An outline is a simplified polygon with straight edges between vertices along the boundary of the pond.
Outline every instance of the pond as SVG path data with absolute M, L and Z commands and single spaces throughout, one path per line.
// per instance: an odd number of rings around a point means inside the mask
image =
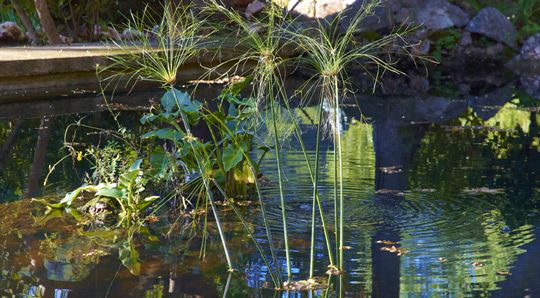
M 342 128 L 345 210 L 345 275 L 326 277 L 329 289 L 316 291 L 309 296 L 382 297 L 532 297 L 540 293 L 540 128 L 539 101 L 527 96 L 511 83 L 484 89 L 476 86 L 466 95 L 412 95 L 360 96 L 344 106 Z M 70 161 L 61 163 L 44 189 L 42 184 L 50 166 L 63 157 L 61 149 L 66 126 L 81 119 L 90 124 L 113 129 L 114 121 L 99 97 L 74 100 L 62 99 L 40 103 L 19 103 L 2 106 L 0 114 L 0 221 L 0 287 L 2 296 L 33 297 L 43 294 L 47 297 L 306 297 L 308 293 L 275 292 L 268 288 L 270 277 L 259 253 L 228 206 L 219 206 L 236 272 L 229 273 L 215 224 L 210 215 L 207 242 L 202 242 L 202 233 L 183 224 L 187 219 L 171 217 L 165 212 L 149 224 L 136 230 L 107 230 L 80 225 L 72 218 L 52 213 L 45 221 L 40 205 L 29 203 L 32 197 L 59 197 L 80 184 L 88 165 Z M 306 279 L 310 256 L 311 182 L 297 139 L 290 137 L 282 156 L 290 240 L 293 280 Z M 283 247 L 280 204 L 274 160 L 271 151 L 260 165 L 267 181 L 262 189 L 277 249 Z M 328 138 L 322 143 L 320 196 L 324 207 L 332 207 L 334 169 L 333 142 Z M 139 118 L 152 101 L 153 92 L 139 94 L 136 100 L 119 99 L 114 107 L 122 111 L 119 120 L 136 132 Z M 314 155 L 317 114 L 316 107 L 296 108 L 309 156 Z M 259 209 L 247 204 L 239 207 L 261 243 L 266 241 Z M 315 275 L 324 277 L 327 269 L 326 246 L 321 232 L 317 234 Z M 278 250 L 278 265 L 285 272 L 284 251 Z M 204 260 L 199 259 L 203 245 L 206 252 Z M 95 136 L 84 136 L 90 143 Z M 340 283 L 341 294 L 334 291 Z

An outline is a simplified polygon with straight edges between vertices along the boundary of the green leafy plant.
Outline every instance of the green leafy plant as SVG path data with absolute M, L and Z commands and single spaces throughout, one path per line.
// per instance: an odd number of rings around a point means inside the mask
M 458 30 L 454 29 L 449 29 L 441 32 L 437 32 L 438 37 L 436 40 L 432 54 L 436 60 L 441 61 L 443 54 L 444 54 L 452 50 L 457 44 L 461 38 L 461 34 Z
M 141 215 L 147 206 L 160 197 L 152 196 L 143 197 L 145 189 L 145 179 L 141 168 L 142 160 L 139 159 L 126 171 L 120 175 L 116 183 L 103 183 L 95 185 L 84 185 L 66 194 L 64 198 L 58 203 L 51 203 L 41 200 L 35 200 L 44 204 L 50 208 L 61 209 L 67 209 L 73 215 L 79 218 L 81 216 L 78 211 L 71 209 L 74 202 L 84 193 L 92 193 L 96 199 L 88 201 L 82 209 L 98 204 L 108 205 L 113 199 L 121 211 L 117 214 L 118 218 L 117 226 L 126 225 L 131 225 L 134 223 L 140 222 L 144 219 Z

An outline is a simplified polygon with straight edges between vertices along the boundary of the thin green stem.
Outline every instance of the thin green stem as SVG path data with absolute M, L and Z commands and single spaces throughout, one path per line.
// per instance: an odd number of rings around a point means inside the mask
M 316 140 L 315 158 L 314 171 L 313 192 L 312 215 L 311 222 L 312 220 L 311 233 L 310 258 L 309 278 L 313 278 L 314 266 L 314 248 L 315 242 L 316 210 L 317 206 L 316 206 L 318 194 L 318 177 L 319 165 L 320 143 L 320 137 L 322 117 L 322 113 L 323 109 L 322 105 L 319 105 L 318 110 L 318 118 Z M 332 256 L 330 255 L 329 257 L 332 265 Z M 326 246 L 330 247 L 329 242 Z
M 283 182 L 281 165 L 280 152 L 280 145 L 278 136 L 276 107 L 275 106 L 274 99 L 270 96 L 271 100 L 270 101 L 272 113 L 272 119 L 274 138 L 275 149 L 277 169 L 278 173 L 278 180 L 280 197 L 283 229 L 286 258 L 287 270 L 287 275 L 290 280 L 291 275 L 292 277 L 290 262 L 290 255 L 288 239 L 287 220 L 286 216 L 285 203 L 284 193 L 283 188 Z
M 334 113 L 333 111 L 334 117 L 333 140 L 334 152 L 333 156 L 334 162 L 334 177 L 333 182 L 334 190 L 333 188 L 334 210 L 334 233 L 335 237 L 336 253 L 338 254 L 337 258 L 338 258 L 336 263 L 339 264 L 339 245 L 340 241 L 338 231 L 339 227 L 338 216 L 338 211 L 339 207 L 338 202 L 338 178 L 337 180 L 338 172 L 338 160 L 337 162 L 338 155 L 336 154 L 337 144 L 337 137 L 336 139 L 337 128 L 336 123 L 337 125 L 337 110 L 334 106 Z
M 193 145 L 193 141 L 189 141 L 190 146 L 194 154 L 197 165 L 199 169 L 199 173 L 202 177 L 204 186 L 207 193 L 207 197 L 210 203 L 214 216 L 220 237 L 223 247 L 228 266 L 229 271 L 232 271 L 233 269 L 232 263 L 226 240 L 220 219 L 214 201 L 212 191 L 209 185 L 207 177 L 202 165 L 197 151 Z M 176 92 L 172 92 L 173 95 L 178 107 L 180 115 L 186 131 L 190 135 L 192 135 L 188 118 L 186 116 L 182 111 L 178 98 L 176 96 Z M 171 90 L 173 90 L 174 86 L 170 85 Z
M 339 167 L 338 165 L 339 171 L 339 238 L 340 242 L 339 245 L 339 267 L 340 271 L 344 271 L 344 261 L 343 257 L 344 247 L 344 205 L 343 182 L 343 161 L 342 154 L 341 131 L 339 130 L 340 118 L 340 112 L 339 97 L 339 85 L 337 78 L 334 79 L 334 84 L 336 115 L 336 130 L 338 155 Z
M 294 118 L 293 112 L 288 102 L 289 101 L 284 101 L 286 107 L 290 115 L 293 122 L 294 130 L 300 145 L 313 186 L 313 189 L 315 198 L 319 212 L 319 215 L 321 219 L 322 226 L 327 248 L 330 266 L 334 266 L 333 254 L 329 235 L 323 208 L 318 189 L 318 182 L 315 177 L 314 172 L 312 169 L 310 161 L 307 155 L 307 151 L 302 138 L 302 133 L 295 116 Z M 319 107 L 319 124 L 323 122 L 322 121 L 322 113 L 323 109 L 321 100 Z M 320 132 L 321 128 L 320 125 L 318 127 L 318 133 L 317 142 L 321 141 L 320 140 Z M 315 171 L 317 171 L 318 165 L 315 166 Z
M 275 255 L 275 249 L 273 239 L 268 220 L 265 206 L 260 186 L 257 180 L 257 175 L 252 161 L 248 153 L 242 149 L 242 153 L 245 159 L 248 163 L 252 176 L 254 180 L 257 196 L 261 211 L 262 215 L 263 223 L 268 241 L 271 255 L 274 266 L 278 265 L 277 264 L 277 259 Z M 225 132 L 230 136 L 232 141 L 238 148 L 242 148 L 238 142 L 234 137 L 235 135 L 230 129 L 227 124 L 220 120 L 217 116 L 212 113 L 208 114 L 213 117 L 216 123 L 218 123 Z M 277 278 L 280 285 L 282 279 L 278 273 Z
M 209 201 L 213 212 L 220 237 L 223 246 L 226 259 L 228 264 L 229 270 L 229 271 L 233 271 L 232 262 L 230 256 L 223 229 L 220 218 L 218 215 L 217 209 L 215 205 L 213 197 L 210 186 L 209 185 L 207 179 L 203 179 L 203 183 L 204 183 L 206 188 Z
M 221 193 L 237 217 L 238 217 L 242 224 L 249 237 L 251 238 L 263 261 L 268 268 L 268 271 L 274 284 L 276 288 L 280 286 L 280 284 L 274 273 L 274 271 L 270 265 L 264 253 L 264 252 L 257 239 L 251 230 L 248 224 L 236 206 L 234 201 L 229 198 L 221 186 L 213 180 L 215 186 Z

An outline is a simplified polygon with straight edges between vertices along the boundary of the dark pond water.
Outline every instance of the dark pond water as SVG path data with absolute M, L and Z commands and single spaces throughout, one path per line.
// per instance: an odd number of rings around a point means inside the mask
M 540 126 L 539 101 L 525 95 L 511 84 L 479 91 L 475 94 L 445 96 L 359 96 L 360 109 L 351 101 L 343 116 L 344 169 L 346 204 L 346 245 L 352 248 L 346 252 L 346 275 L 329 280 L 330 288 L 309 295 L 335 297 L 334 285 L 342 283 L 345 297 L 534 297 L 540 295 Z M 46 188 L 40 187 L 49 166 L 62 157 L 61 148 L 65 126 L 84 117 L 87 123 L 114 128 L 111 118 L 97 97 L 76 101 L 64 99 L 38 104 L 12 104 L 1 107 L 0 134 L 0 285 L 2 296 L 33 297 L 42 292 L 47 297 L 301 297 L 308 293 L 276 293 L 263 287 L 270 280 L 260 256 L 229 209 L 221 206 L 236 272 L 229 274 L 214 223 L 210 223 L 206 259 L 200 262 L 201 234 L 190 229 L 176 228 L 167 238 L 165 234 L 174 219 L 166 216 L 140 231 L 113 231 L 79 226 L 68 217 L 57 217 L 43 223 L 39 217 L 40 207 L 20 199 L 38 196 L 55 197 L 79 184 L 86 168 L 70 161 L 61 164 Z M 287 182 L 286 191 L 294 279 L 306 279 L 309 262 L 311 191 L 308 173 L 296 141 L 292 137 L 283 158 Z M 269 155 L 261 165 L 270 183 L 263 189 L 277 246 L 282 248 L 281 221 L 273 158 Z M 324 142 L 321 194 L 326 207 L 331 211 L 333 168 L 332 141 Z M 312 156 L 315 146 L 315 107 L 297 109 L 307 146 Z M 139 118 L 151 95 L 143 94 L 121 116 L 121 121 L 136 131 Z M 141 261 L 140 275 L 132 275 L 117 257 L 127 252 L 137 252 Z M 317 276 L 324 276 L 327 264 L 323 237 L 320 232 L 317 247 Z M 401 256 L 381 250 L 380 240 L 399 242 L 404 251 Z M 241 207 L 255 228 L 262 225 L 260 215 L 253 207 Z M 264 230 L 257 228 L 256 232 L 263 244 Z M 279 256 L 285 267 L 284 253 L 280 251 Z

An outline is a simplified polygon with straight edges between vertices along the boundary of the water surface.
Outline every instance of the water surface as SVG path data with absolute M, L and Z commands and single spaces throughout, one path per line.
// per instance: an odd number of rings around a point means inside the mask
M 315 292 L 316 296 L 336 296 L 335 285 L 342 282 L 345 297 L 533 297 L 540 292 L 540 177 L 540 124 L 539 103 L 510 86 L 466 96 L 363 96 L 347 104 L 343 117 L 346 236 L 346 274 L 340 279 L 330 279 L 330 290 Z M 67 105 L 64 114 L 41 114 L 12 106 L 14 113 L 1 115 L 0 126 L 1 155 L 0 160 L 0 246 L 0 286 L 3 295 L 17 294 L 21 297 L 31 297 L 41 291 L 48 297 L 206 297 L 287 296 L 264 288 L 270 280 L 261 258 L 231 211 L 221 206 L 236 272 L 229 275 L 215 226 L 211 221 L 205 261 L 200 262 L 201 233 L 179 228 L 167 238 L 165 234 L 175 218 L 165 216 L 142 231 L 109 231 L 96 227 L 78 226 L 70 217 L 60 216 L 43 224 L 39 221 L 42 210 L 25 199 L 38 196 L 59 197 L 63 192 L 79 185 L 88 165 L 64 162 L 52 176 L 47 187 L 40 187 L 49 166 L 63 156 L 62 146 L 64 127 L 83 118 L 86 123 L 113 129 L 114 122 L 99 100 L 87 102 L 83 112 L 73 103 L 74 114 Z M 307 170 L 296 140 L 292 138 L 287 141 L 283 159 L 289 228 L 294 279 L 306 279 L 309 262 L 309 245 L 311 206 L 311 189 Z M 262 164 L 262 171 L 270 181 L 263 190 L 277 247 L 283 247 L 275 162 L 270 153 Z M 334 167 L 332 141 L 328 139 L 323 144 L 320 192 L 331 223 Z M 314 158 L 316 109 L 312 107 L 297 108 L 309 156 Z M 138 120 L 151 95 L 140 99 L 141 106 L 122 112 L 120 119 L 131 129 L 139 131 Z M 316 271 L 322 277 L 328 264 L 323 236 L 319 226 Z M 254 206 L 241 208 L 255 228 L 261 243 L 265 243 L 260 214 Z M 141 261 L 140 275 L 133 275 L 118 257 L 133 251 L 137 252 Z M 403 251 L 402 255 L 382 250 L 381 240 L 398 242 Z M 82 137 L 88 143 L 100 139 L 93 134 Z M 284 252 L 279 250 L 280 265 L 285 269 Z

